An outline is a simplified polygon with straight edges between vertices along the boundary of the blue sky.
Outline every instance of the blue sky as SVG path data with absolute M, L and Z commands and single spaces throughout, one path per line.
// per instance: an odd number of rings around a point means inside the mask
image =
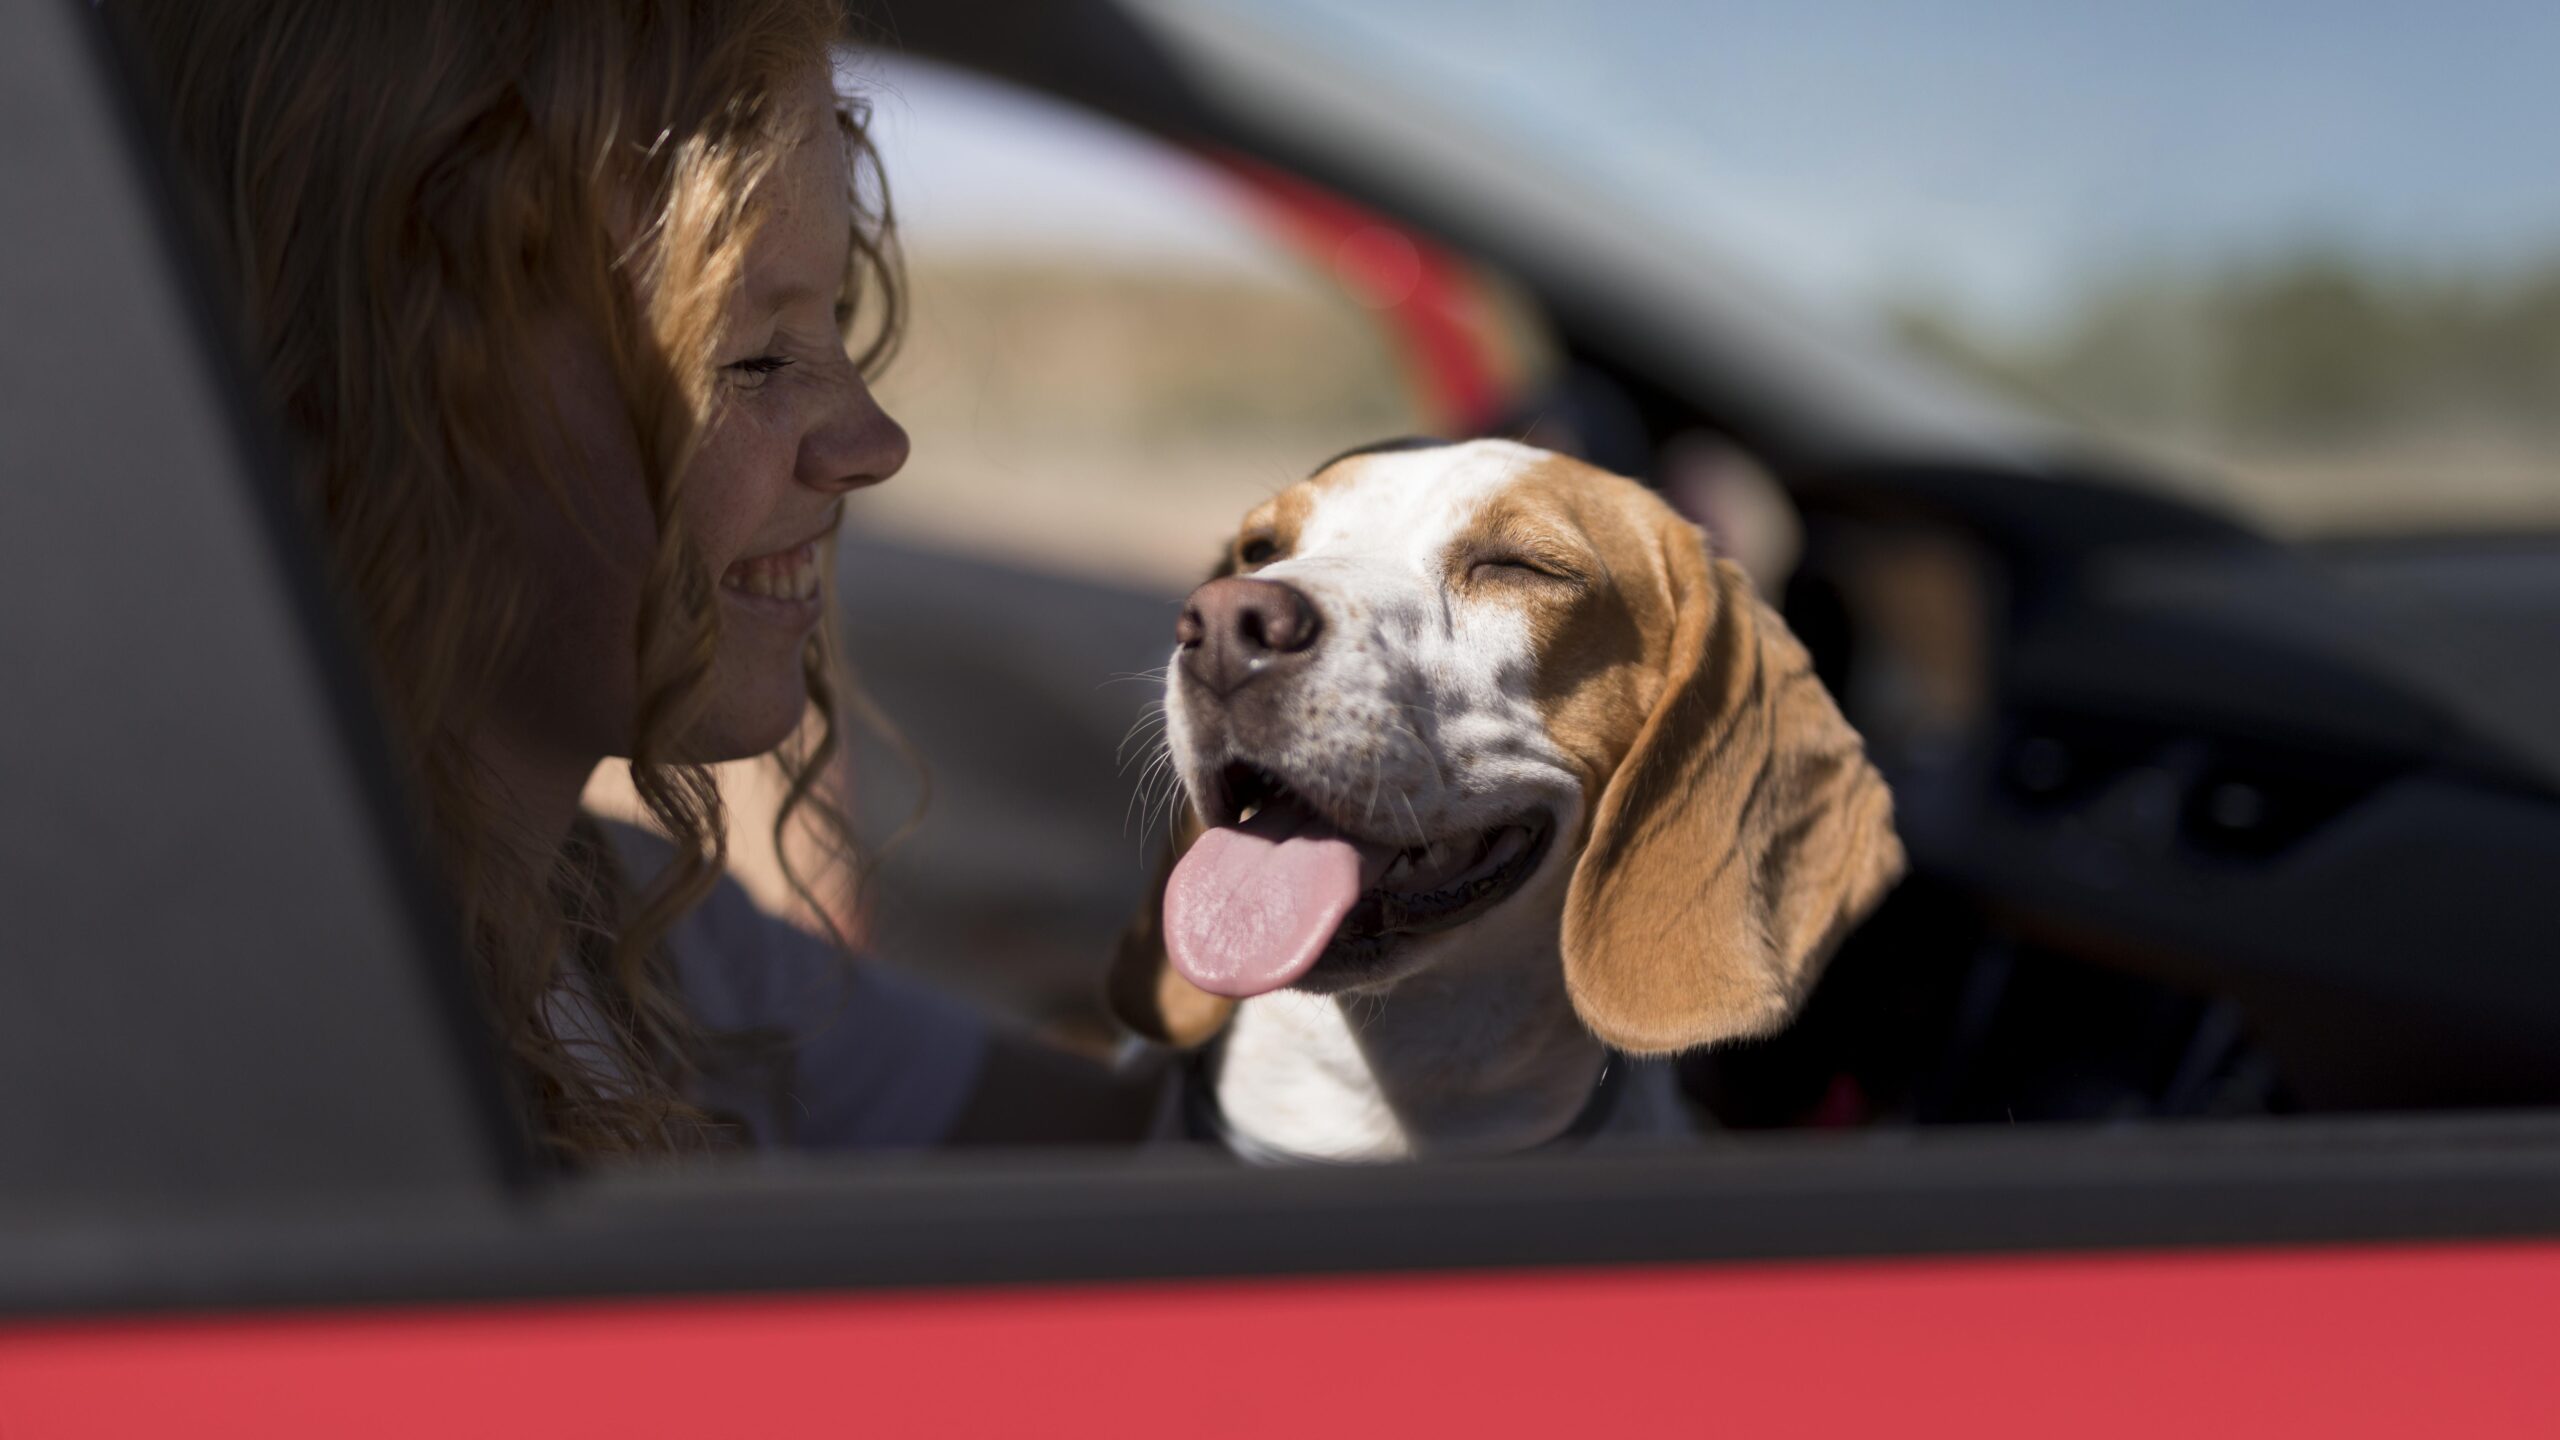
M 1602 185 L 1644 196 L 1667 217 L 1811 289 L 1851 295 L 1939 286 L 2012 318 L 2030 319 L 2091 269 L 2148 257 L 2207 255 L 2321 241 L 2442 268 L 2496 265 L 2560 250 L 2560 4 L 2501 0 L 2173 0 L 1844 3 L 1840 0 L 1603 0 L 1542 4 L 1481 0 L 1209 0 L 1326 51 L 1399 77 Z
M 2121 0 L 2117 3 L 1588 0 L 1189 0 L 1239 14 L 1319 59 L 1404 88 L 1516 145 L 1531 164 L 1641 202 L 1718 250 L 1814 301 L 1859 311 L 1886 297 L 1934 293 L 1996 323 L 2036 324 L 2095 271 L 2158 258 L 2210 258 L 2322 243 L 2441 270 L 2489 269 L 2560 252 L 2560 4 L 2445 0 L 2428 5 L 2360 0 Z M 1161 255 L 1179 263 L 1256 263 L 1252 236 L 1198 181 L 1136 141 L 997 89 L 900 68 L 880 73 L 888 148 L 919 242 L 1065 244 Z

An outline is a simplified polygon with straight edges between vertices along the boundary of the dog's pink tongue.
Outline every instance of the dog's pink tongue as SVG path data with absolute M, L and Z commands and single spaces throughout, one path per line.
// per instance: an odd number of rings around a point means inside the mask
M 1296 807 L 1268 807 L 1243 824 L 1213 828 L 1192 845 L 1170 876 L 1163 906 L 1168 956 L 1181 975 L 1206 991 L 1231 998 L 1247 998 L 1290 985 L 1314 964 L 1361 893 L 1365 863 L 1360 849 L 1321 820 Z

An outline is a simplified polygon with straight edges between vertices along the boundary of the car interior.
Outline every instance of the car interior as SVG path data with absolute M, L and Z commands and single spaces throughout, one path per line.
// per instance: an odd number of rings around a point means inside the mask
M 1176 273 L 1151 297 L 923 257 L 908 404 L 922 441 L 914 472 L 840 552 L 844 630 L 867 696 L 896 724 L 853 756 L 858 817 L 884 849 L 860 922 L 875 954 L 1076 1049 L 1114 1053 L 1099 977 L 1164 837 L 1127 761 L 1181 599 L 1247 498 L 1340 447 L 1398 431 L 1526 436 L 1652 483 L 1693 516 L 1767 542 L 1746 556 L 1889 778 L 1912 868 L 1780 1036 L 1684 1056 L 1679 1081 L 1711 1132 L 1700 1144 L 1355 1171 L 1247 1171 L 1193 1148 L 785 1158 L 739 1166 L 568 1175 L 542 1160 L 509 1117 L 501 1071 L 418 869 L 350 644 L 177 205 L 106 22 L 85 4 L 0 11 L 1 136 L 23 191 L 0 279 L 13 334 L 0 404 L 17 480 L 0 490 L 0 672 L 12 676 L 0 861 L 19 954 L 0 970 L 0 1068 L 32 1102 L 0 1108 L 0 1305 L 16 1311 L 261 1300 L 577 1295 L 2526 1232 L 2547 1225 L 2560 1174 L 2560 983 L 2549 881 L 2560 861 L 2560 530 L 2294 538 L 2051 423 L 1783 321 L 1744 283 L 1607 203 L 1466 153 L 1426 110 L 1306 64 L 1228 12 L 1122 0 L 981 0 L 901 10 L 883 108 L 956 96 L 1044 133 L 1086 126 L 1212 203 L 1290 274 L 1291 299 L 1244 298 Z M 1057 330 L 1091 336 L 1098 306 L 1176 355 L 1192 408 L 1158 425 L 1163 375 L 1047 411 L 1016 393 Z M 1208 296 L 1314 337 L 1299 371 L 1180 330 Z M 1026 485 L 1018 515 L 990 516 L 984 485 Z

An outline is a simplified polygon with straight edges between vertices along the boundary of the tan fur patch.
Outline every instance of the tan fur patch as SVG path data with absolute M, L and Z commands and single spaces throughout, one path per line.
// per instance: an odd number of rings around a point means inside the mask
M 1373 456 L 1353 456 L 1292 485 L 1246 514 L 1230 546 L 1228 573 L 1238 573 L 1294 554 L 1308 523 L 1323 496 L 1352 482 Z M 1244 559 L 1245 548 L 1255 540 L 1267 540 L 1273 547 L 1271 554 L 1253 562 Z
M 1531 695 L 1554 741 L 1580 769 L 1585 792 L 1595 798 L 1634 743 L 1660 690 L 1676 616 L 1657 535 L 1662 522 L 1681 523 L 1643 487 L 1574 460 L 1555 456 L 1497 497 L 1455 549 L 1524 547 L 1533 555 L 1555 555 L 1572 573 L 1572 584 L 1525 583 L 1506 586 L 1497 598 L 1520 607 L 1529 620 L 1538 663 Z

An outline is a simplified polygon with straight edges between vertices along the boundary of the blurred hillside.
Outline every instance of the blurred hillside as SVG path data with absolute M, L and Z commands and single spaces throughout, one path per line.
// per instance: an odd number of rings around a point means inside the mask
M 2122 445 L 2192 472 L 2198 483 L 2289 531 L 2560 524 L 2560 256 L 2494 276 L 2429 274 L 2317 249 L 2216 266 L 2158 264 L 2124 269 L 2092 283 L 2056 322 L 2028 335 L 1993 333 L 1942 302 L 1911 300 L 1892 307 L 1891 322 L 1905 341 Z
M 1157 270 L 977 256 L 916 266 L 909 340 L 881 386 L 882 398 L 916 436 L 915 460 L 897 482 L 855 500 L 854 523 L 879 533 L 1144 588 L 1187 589 L 1241 513 L 1333 452 L 1368 440 L 1428 428 L 1377 319 L 1335 286 L 1300 274 Z M 2155 471 L 2289 533 L 2560 525 L 2560 257 L 2493 277 L 2429 274 L 2330 251 L 2301 251 L 2238 264 L 2133 266 L 2096 279 L 2048 325 L 2023 333 L 1980 323 L 1952 303 L 1915 298 L 1890 307 L 1888 321 L 1904 341 L 2150 462 Z
M 1244 512 L 1340 449 L 1418 428 L 1407 382 L 1374 317 L 1330 286 L 1236 273 L 1160 271 L 984 258 L 918 265 L 911 271 L 912 319 L 905 345 L 880 386 L 881 399 L 915 437 L 914 459 L 895 482 L 854 499 L 856 526 L 1060 572 L 1180 591 L 1196 583 Z

